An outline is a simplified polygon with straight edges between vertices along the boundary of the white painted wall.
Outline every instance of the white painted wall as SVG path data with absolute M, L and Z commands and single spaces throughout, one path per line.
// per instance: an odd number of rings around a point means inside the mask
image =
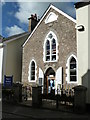
M 0 84 L 2 81 L 2 70 L 3 58 L 3 48 L 0 48 Z
M 43 69 L 39 68 L 39 78 L 40 78 L 44 79 L 44 75 L 42 70 Z
M 5 41 L 3 44 L 4 44 L 3 57 L 3 81 L 4 79 L 4 75 L 8 76 L 12 76 L 13 74 L 13 82 L 20 82 L 21 80 L 21 76 L 22 72 L 21 74 L 22 70 L 22 45 L 25 41 L 27 37 L 27 35 L 24 36 L 15 38 L 14 38 L 10 40 Z
M 55 85 L 55 94 L 57 94 L 58 85 L 61 85 L 62 87 L 62 67 L 59 67 L 56 72 L 56 76 Z
M 90 18 L 90 4 L 89 6 L 85 6 L 78 9 L 76 9 L 76 14 L 77 26 L 82 25 L 83 25 L 85 29 L 86 30 L 81 32 L 77 30 L 77 51 L 78 67 L 78 83 L 79 85 L 83 85 L 87 87 L 87 103 L 90 103 L 90 88 L 89 84 L 90 86 L 89 81 L 90 81 L 89 78 L 89 74 L 88 70 L 90 69 L 90 55 L 89 53 L 90 49 L 89 45 L 90 47 L 90 22 L 89 24 Z
M 89 32 L 88 37 L 88 66 L 90 71 L 90 4 L 88 7 L 88 34 Z
M 44 74 L 41 68 L 39 68 L 39 78 L 43 79 L 42 80 L 42 92 L 43 94 L 43 90 L 44 80 Z
M 89 95 L 88 99 L 89 103 L 90 103 L 90 4 L 88 7 L 88 71 L 89 69 L 88 74 L 88 97 Z
M 77 29 L 77 50 L 78 64 L 79 64 L 78 69 L 78 83 L 81 84 L 82 84 L 82 80 L 81 79 L 84 74 L 86 74 L 88 67 L 88 7 L 86 6 L 81 8 L 80 8 L 76 10 L 76 14 L 77 26 L 82 25 L 85 27 L 85 31 L 81 32 L 80 33 Z

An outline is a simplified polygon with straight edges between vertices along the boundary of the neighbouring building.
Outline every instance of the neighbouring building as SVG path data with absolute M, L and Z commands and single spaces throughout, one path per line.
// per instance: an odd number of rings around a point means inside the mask
M 27 19 L 29 19 L 29 25 L 28 32 L 26 32 L 19 34 L 14 35 L 7 38 L 3 38 L 1 42 L 1 38 L 0 41 L 0 71 L 1 69 L 0 74 L 0 79 L 2 82 L 3 84 L 4 82 L 4 76 L 11 77 L 9 76 L 13 76 L 13 83 L 21 82 L 22 68 L 22 46 L 29 36 L 34 28 L 37 24 L 39 20 L 38 18 L 37 20 L 37 15 L 35 14 L 36 15 L 31 15 L 31 17 Z
M 0 84 L 2 80 L 2 71 L 3 59 L 3 47 L 2 40 L 3 38 L 0 34 Z
M 76 12 L 76 18 L 77 24 L 76 23 L 77 34 L 76 32 L 77 36 L 77 51 L 78 67 L 78 84 L 82 85 L 86 87 L 87 87 L 87 103 L 89 103 L 90 105 L 90 1 L 88 2 L 80 2 L 75 4 Z
M 2 61 L 3 59 L 2 64 L 2 84 L 4 81 L 4 76 L 13 76 L 13 81 L 14 83 L 19 82 L 21 82 L 21 78 L 22 66 L 22 46 L 23 44 L 30 34 L 29 32 L 24 32 L 26 33 L 23 33 L 11 36 L 12 37 L 4 38 L 2 41 L 2 52 L 3 50 L 2 57 Z

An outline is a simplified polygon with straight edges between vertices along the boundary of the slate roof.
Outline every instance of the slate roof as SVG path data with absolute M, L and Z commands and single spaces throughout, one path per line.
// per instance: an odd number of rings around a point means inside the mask
M 29 36 L 30 34 L 30 32 L 26 32 L 18 34 L 5 38 L 3 38 L 3 42 L 9 41 L 13 40 L 12 41 L 18 38 L 22 37 L 26 35 Z
M 90 4 L 90 1 L 88 0 L 83 0 L 83 2 L 78 2 L 74 4 L 76 9 L 83 7 Z

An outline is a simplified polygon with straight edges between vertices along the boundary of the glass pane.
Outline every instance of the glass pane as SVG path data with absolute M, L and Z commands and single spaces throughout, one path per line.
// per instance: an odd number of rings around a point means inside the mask
M 48 36 L 50 39 L 54 36 L 50 33 Z
M 75 76 L 70 76 L 70 81 L 72 82 L 73 80 L 73 82 L 77 81 L 77 77 Z
M 76 77 L 77 73 L 76 69 L 77 71 L 76 66 L 76 60 L 73 56 L 70 61 L 70 81 L 74 81 L 73 82 L 77 81 L 77 75 Z
M 56 42 L 54 38 L 52 41 L 52 54 L 56 54 Z
M 52 49 L 56 49 L 56 44 L 54 44 L 53 46 L 52 44 Z
M 46 45 L 50 45 L 49 40 L 47 40 Z
M 52 55 L 52 61 L 56 60 L 56 55 Z
M 46 46 L 46 50 L 50 50 L 50 45 L 48 46 Z
M 74 57 L 72 57 L 70 61 L 71 64 L 76 64 L 76 61 Z
M 70 70 L 70 75 L 76 75 L 76 70 Z
M 52 50 L 52 54 L 56 54 L 56 50 Z
M 32 65 L 31 70 L 35 70 L 35 66 L 33 67 Z
M 76 64 L 71 64 L 70 62 L 70 69 L 72 69 L 76 68 Z
M 46 61 L 50 61 L 50 56 L 46 56 Z
M 46 55 L 50 55 L 50 50 L 48 50 L 47 52 L 46 50 Z
M 50 44 L 49 40 L 47 40 L 46 45 L 46 50 L 50 50 Z
M 31 75 L 35 75 L 35 71 L 31 71 Z
M 31 76 L 31 80 L 35 80 L 35 76 Z
M 36 62 L 32 61 L 31 66 L 31 80 L 35 80 L 35 63 Z
M 52 44 L 56 44 L 56 41 L 53 37 Z
M 32 61 L 32 65 L 35 65 L 35 63 L 36 62 Z

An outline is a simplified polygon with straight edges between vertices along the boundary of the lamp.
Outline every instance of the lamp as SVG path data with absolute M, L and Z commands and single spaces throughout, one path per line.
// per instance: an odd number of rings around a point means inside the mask
M 78 31 L 84 31 L 85 29 L 83 25 L 80 25 L 75 27 Z

